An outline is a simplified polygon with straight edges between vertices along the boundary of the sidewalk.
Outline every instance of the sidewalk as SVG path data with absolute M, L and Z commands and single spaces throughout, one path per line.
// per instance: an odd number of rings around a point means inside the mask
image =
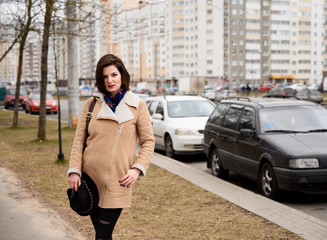
M 307 240 L 325 240 L 327 237 L 327 222 L 321 220 L 272 200 L 239 187 L 224 181 L 211 175 L 207 174 L 178 161 L 168 158 L 157 153 L 154 153 L 153 162 L 156 165 L 178 175 L 196 185 L 225 199 L 276 224 L 290 231 Z
M 71 228 L 53 211 L 47 208 L 41 204 L 28 192 L 19 185 L 19 181 L 14 177 L 14 173 L 7 169 L 0 167 L 0 239 L 3 240 L 59 240 L 86 240 L 78 232 Z

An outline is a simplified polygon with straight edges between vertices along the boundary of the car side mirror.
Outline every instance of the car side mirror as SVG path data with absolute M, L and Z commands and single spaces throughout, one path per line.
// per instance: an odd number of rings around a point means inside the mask
M 162 120 L 163 119 L 163 115 L 159 113 L 155 113 L 152 117 L 154 119 Z
M 241 129 L 240 132 L 240 136 L 245 137 L 253 137 L 254 135 L 254 131 L 251 129 Z

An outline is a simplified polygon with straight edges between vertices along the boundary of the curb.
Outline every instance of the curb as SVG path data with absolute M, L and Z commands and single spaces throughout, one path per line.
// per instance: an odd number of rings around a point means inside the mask
M 203 172 L 178 161 L 169 158 L 161 155 L 155 152 L 153 156 L 153 161 L 152 163 L 173 173 L 208 191 L 221 197 L 237 205 L 282 227 L 292 232 L 305 239 L 312 240 L 321 240 L 326 239 L 327 233 L 327 222 L 272 200 L 263 196 L 234 185 L 208 174 L 204 174 Z

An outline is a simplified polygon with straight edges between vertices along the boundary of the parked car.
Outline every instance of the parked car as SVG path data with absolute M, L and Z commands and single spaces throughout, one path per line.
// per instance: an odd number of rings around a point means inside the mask
M 4 101 L 4 105 L 5 109 L 13 108 L 14 106 L 16 90 L 16 88 L 8 88 L 5 90 Z M 19 107 L 25 108 L 24 100 L 28 99 L 27 98 L 27 92 L 25 88 L 20 88 L 19 105 Z
M 311 101 L 319 103 L 323 102 L 323 97 L 321 93 L 317 90 L 305 90 L 297 93 L 296 95 L 299 99 L 304 100 Z
M 218 91 L 216 94 L 216 99 L 217 101 L 221 101 L 223 99 L 227 97 L 233 97 L 237 96 L 237 95 L 236 91 L 232 90 L 220 90 L 222 91 Z
M 203 132 L 205 124 L 216 105 L 212 101 L 200 96 L 189 96 L 172 95 L 168 96 L 149 97 L 146 101 L 151 118 L 156 145 L 156 149 L 162 149 L 168 157 L 173 157 L 177 154 L 194 154 L 203 152 L 202 142 L 203 140 Z
M 238 173 L 256 181 L 263 195 L 269 198 L 278 199 L 282 196 L 282 190 L 327 193 L 327 153 L 326 149 L 327 135 L 327 109 L 318 104 L 311 102 L 291 99 L 271 98 L 243 98 L 235 99 L 228 99 L 221 101 L 209 118 L 205 126 L 203 147 L 207 158 L 207 167 L 211 168 L 213 175 L 223 178 L 227 177 L 230 171 Z
M 136 89 L 135 88 L 134 93 L 146 94 L 151 95 L 152 93 L 152 91 L 148 88 L 143 88 L 141 89 Z
M 309 87 L 305 84 L 296 83 L 291 85 L 290 85 L 287 87 L 295 90 L 297 91 L 297 92 L 305 90 L 309 89 L 307 88 Z
M 40 93 L 38 92 L 33 92 L 32 91 L 25 102 L 26 107 L 24 112 L 34 114 L 39 113 L 40 109 Z M 58 107 L 57 100 L 53 98 L 53 97 L 51 94 L 47 93 L 46 96 L 46 112 L 48 113 L 52 113 L 57 114 L 58 110 Z
M 150 97 L 150 95 L 149 94 L 137 93 L 136 94 L 137 96 L 145 101 L 148 100 L 146 99 Z
M 286 87 L 274 87 L 276 88 L 272 88 L 268 93 L 268 94 L 263 95 L 263 97 L 285 97 L 296 96 L 296 91 L 294 89 Z
M 318 90 L 319 88 L 319 84 L 309 84 L 308 87 L 309 90 Z
M 205 89 L 203 96 L 208 99 L 214 101 L 216 97 L 216 91 L 213 89 L 207 89 L 206 91 Z
M 275 85 L 273 84 L 262 84 L 259 89 L 259 91 L 264 92 L 264 91 L 268 91 L 275 87 Z

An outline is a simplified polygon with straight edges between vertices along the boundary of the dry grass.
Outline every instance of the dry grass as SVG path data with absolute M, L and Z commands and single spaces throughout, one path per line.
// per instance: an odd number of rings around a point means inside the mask
M 133 190 L 133 204 L 131 208 L 124 210 L 117 224 L 114 234 L 114 239 L 205 239 L 209 240 L 218 239 L 302 239 L 296 235 L 215 195 L 208 192 L 169 172 L 152 164 L 146 177 L 139 180 Z M 94 232 L 89 217 L 80 217 L 70 209 L 66 195 L 67 184 L 66 173 L 68 167 L 67 163 L 60 164 L 56 162 L 58 151 L 58 141 L 57 122 L 48 120 L 47 125 L 47 141 L 36 141 L 38 120 L 37 116 L 19 114 L 19 128 L 11 128 L 13 112 L 0 110 L 0 165 L 14 170 L 22 181 L 22 185 L 27 188 L 42 202 L 59 213 L 61 217 L 82 233 L 88 239 L 93 239 Z M 68 159 L 72 143 L 74 131 L 63 124 L 62 134 L 64 158 Z

